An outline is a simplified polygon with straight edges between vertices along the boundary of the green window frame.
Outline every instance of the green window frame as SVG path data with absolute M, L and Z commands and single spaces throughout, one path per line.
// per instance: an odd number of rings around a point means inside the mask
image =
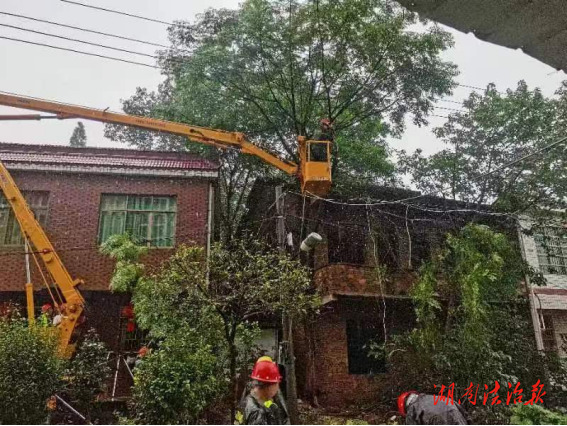
M 2 193 L 0 193 L 0 247 L 21 247 L 24 243 L 24 239 L 14 213 L 10 205 Z M 22 191 L 22 194 L 41 226 L 44 227 L 47 223 L 49 204 L 49 192 L 45 191 Z
M 157 247 L 170 248 L 175 246 L 175 239 L 177 204 L 176 196 L 158 196 L 111 194 L 102 194 L 101 199 L 99 226 L 99 244 L 104 243 L 110 236 L 128 233 L 135 239 L 151 247 Z

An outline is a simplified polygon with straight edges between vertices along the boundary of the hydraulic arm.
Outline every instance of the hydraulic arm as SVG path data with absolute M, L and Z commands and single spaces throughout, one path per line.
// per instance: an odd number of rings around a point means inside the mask
M 65 301 L 65 310 L 62 321 L 59 327 L 59 349 L 62 356 L 67 357 L 71 355 L 73 347 L 69 345 L 74 328 L 84 309 L 84 299 L 76 288 L 82 281 L 72 279 L 38 221 L 29 207 L 23 196 L 4 164 L 0 161 L 0 187 L 4 194 L 14 213 L 15 217 L 26 240 L 30 242 L 33 250 L 40 256 L 47 270 L 58 287 Z
M 0 94 L 0 105 L 55 114 L 55 116 L 30 115 L 29 120 L 38 120 L 46 118 L 54 118 L 63 119 L 80 118 L 107 123 L 124 125 L 152 131 L 156 131 L 186 137 L 193 141 L 225 149 L 230 148 L 237 148 L 243 153 L 253 155 L 290 175 L 295 175 L 300 179 L 303 192 L 308 192 L 318 195 L 327 195 L 331 185 L 330 154 L 330 141 L 311 141 L 302 137 L 298 138 L 299 165 L 279 158 L 275 155 L 255 145 L 247 140 L 244 134 L 237 132 L 230 132 L 162 120 L 129 115 L 32 98 L 4 94 Z M 26 119 L 21 114 L 17 119 Z

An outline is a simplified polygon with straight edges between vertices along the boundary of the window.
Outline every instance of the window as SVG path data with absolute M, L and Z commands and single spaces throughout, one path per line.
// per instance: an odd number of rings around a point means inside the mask
M 3 195 L 0 194 L 0 246 L 21 246 L 24 242 L 18 222 L 10 205 Z M 37 220 L 43 226 L 47 223 L 49 192 L 41 191 L 23 191 L 22 193 L 27 203 L 34 213 Z
M 375 324 L 368 323 L 368 321 L 358 320 L 348 320 L 346 329 L 347 335 L 348 367 L 349 369 L 349 374 L 373 374 L 386 372 L 385 357 L 378 357 L 369 354 L 371 343 L 384 343 L 383 329 Z
M 175 246 L 176 198 L 167 196 L 108 195 L 102 195 L 101 204 L 99 234 L 99 242 L 104 243 L 110 236 L 127 232 L 134 238 L 151 246 L 158 247 L 171 247 Z
M 341 224 L 339 221 L 336 226 L 328 226 L 326 231 L 328 244 L 328 251 L 329 263 L 333 264 L 340 263 L 346 263 L 360 265 L 365 264 L 365 245 L 366 237 L 362 227 L 354 225 Z
M 557 228 L 547 227 L 539 230 L 534 236 L 536 242 L 539 265 L 540 269 L 543 274 L 552 274 L 567 275 L 567 231 Z
M 543 317 L 542 331 L 542 338 L 545 352 L 546 351 L 554 352 L 557 351 L 557 344 L 552 316 L 543 314 Z M 543 325 L 545 325 L 545 328 L 543 328 Z
M 310 142 L 309 145 L 309 160 L 307 161 L 314 162 L 328 162 L 328 144 L 324 143 Z

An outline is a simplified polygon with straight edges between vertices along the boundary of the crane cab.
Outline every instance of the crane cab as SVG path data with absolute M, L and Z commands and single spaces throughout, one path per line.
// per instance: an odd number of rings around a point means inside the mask
M 300 180 L 302 193 L 310 193 L 319 196 L 324 196 L 328 194 L 331 186 L 331 141 L 308 140 L 304 137 L 299 137 L 298 140 L 300 163 Z

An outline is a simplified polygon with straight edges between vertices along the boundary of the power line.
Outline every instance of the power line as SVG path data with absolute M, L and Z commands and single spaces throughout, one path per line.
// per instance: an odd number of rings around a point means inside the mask
M 135 65 L 147 67 L 149 68 L 160 69 L 160 67 L 153 65 L 114 57 L 98 54 L 67 48 L 36 42 L 3 36 L 0 36 L 0 39 L 2 39 L 33 45 L 50 48 L 52 49 L 65 51 L 79 54 L 83 55 L 96 57 Z
M 146 17 L 139 15 L 133 14 L 112 9 L 95 6 L 75 1 L 67 0 L 59 0 L 62 2 L 75 5 L 97 10 L 112 13 L 130 17 L 147 21 L 161 24 L 169 26 L 183 26 L 183 25 Z
M 485 177 L 495 173 L 501 170 L 509 167 L 524 160 L 539 154 L 555 147 L 561 144 L 566 141 L 567 141 L 567 137 L 564 137 L 542 148 L 524 156 L 516 160 L 514 160 L 480 176 L 479 178 Z
M 483 88 L 476 86 L 461 84 L 457 83 L 459 84 L 455 84 L 458 86 L 474 90 L 485 91 L 485 88 Z
M 125 53 L 138 55 L 155 59 L 158 59 L 158 57 L 154 55 L 144 53 L 116 47 L 100 44 L 78 39 L 44 32 L 25 28 L 17 26 L 6 24 L 0 23 L 0 26 L 14 29 L 41 35 L 49 37 L 61 39 L 93 46 L 123 52 Z
M 452 108 L 448 107 L 437 106 L 433 106 L 433 108 L 438 109 L 446 110 L 451 111 L 462 112 L 466 112 L 465 110 L 461 109 Z
M 447 99 L 441 99 L 440 102 L 452 103 L 455 104 L 462 105 L 464 101 L 458 101 Z
M 37 22 L 58 26 L 71 29 L 90 33 L 119 39 L 134 42 L 167 49 L 173 49 L 166 45 L 161 44 L 138 39 L 120 35 L 98 31 L 84 28 L 41 19 L 23 15 L 0 11 L 0 14 L 18 18 L 25 19 Z
M 185 27 L 185 25 L 177 23 L 160 20 L 126 12 L 120 11 L 113 9 L 100 7 L 87 4 L 76 1 L 68 0 L 59 0 L 59 1 L 70 4 L 84 7 L 96 10 L 117 14 L 147 21 L 161 24 L 169 26 L 174 26 Z M 472 90 L 485 91 L 485 88 L 477 86 L 463 84 L 457 83 L 456 85 L 460 87 L 467 88 Z
M 397 200 L 385 200 L 369 203 L 349 203 L 320 197 L 314 194 L 309 193 L 309 197 L 333 204 L 355 206 L 373 206 L 389 204 L 399 204 L 406 205 L 404 202 L 418 199 L 429 196 L 433 196 L 437 193 L 450 188 L 446 184 L 445 186 L 436 191 L 422 194 Z M 566 136 L 545 146 L 519 158 L 504 164 L 491 171 L 471 177 L 474 179 L 482 179 L 507 168 L 513 165 L 551 149 L 567 141 L 567 136 Z M 501 213 L 494 213 L 492 214 L 506 215 L 513 217 L 512 215 Z M 410 204 L 411 208 L 416 208 L 416 205 Z M 460 208 L 460 210 L 452 210 L 455 211 L 467 211 Z

